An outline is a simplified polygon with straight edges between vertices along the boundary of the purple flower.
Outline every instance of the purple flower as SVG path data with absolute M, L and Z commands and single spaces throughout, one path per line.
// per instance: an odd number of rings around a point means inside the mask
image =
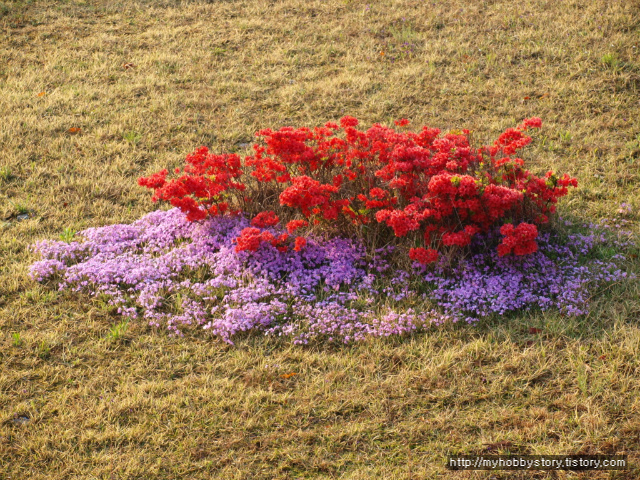
M 43 258 L 31 265 L 31 276 L 38 281 L 54 280 L 58 287 L 105 298 L 123 317 L 144 319 L 152 326 L 165 328 L 179 336 L 185 328 L 200 327 L 230 344 L 238 333 L 253 331 L 290 338 L 294 343 L 304 344 L 316 339 L 349 343 L 371 336 L 407 335 L 451 320 L 473 322 L 483 317 L 522 310 L 555 308 L 570 316 L 587 313 L 589 296 L 599 284 L 623 279 L 627 274 L 619 268 L 626 258 L 619 253 L 604 261 L 593 256 L 599 246 L 612 246 L 621 251 L 633 244 L 620 230 L 603 224 L 589 226 L 591 233 L 561 236 L 548 233 L 539 237 L 539 251 L 527 257 L 500 257 L 485 245 L 497 240 L 490 235 L 475 240 L 471 255 L 450 264 L 443 260 L 432 271 L 417 265 L 410 272 L 393 266 L 393 245 L 368 255 L 364 244 L 346 238 L 310 239 L 303 250 L 282 252 L 266 243 L 256 252 L 235 252 L 233 241 L 249 223 L 244 217 L 216 217 L 200 223 L 189 223 L 178 209 L 153 212 L 128 226 L 123 224 L 88 229 L 78 234 L 74 242 L 40 241 L 31 248 Z

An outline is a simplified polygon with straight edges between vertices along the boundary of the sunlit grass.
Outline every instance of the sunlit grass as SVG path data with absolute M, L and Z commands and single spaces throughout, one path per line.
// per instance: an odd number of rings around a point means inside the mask
M 135 179 L 182 163 L 184 156 L 202 144 L 216 152 L 241 151 L 259 128 L 321 124 L 349 113 L 366 125 L 407 117 L 415 127 L 471 128 L 476 142 L 485 142 L 527 117 L 540 116 L 545 124 L 524 155 L 538 173 L 551 169 L 577 176 L 581 186 L 561 203 L 562 213 L 584 221 L 616 216 L 622 202 L 632 206 L 628 218 L 636 232 L 640 178 L 640 136 L 638 6 L 628 1 L 517 2 L 316 1 L 91 1 L 49 2 L 0 2 L 0 425 L 0 478 L 437 478 L 513 478 L 513 472 L 491 472 L 487 475 L 444 471 L 447 453 L 491 452 L 486 445 L 509 441 L 512 450 L 534 454 L 629 453 L 633 465 L 640 461 L 640 424 L 638 420 L 640 288 L 634 283 L 615 285 L 595 296 L 591 315 L 574 320 L 551 312 L 491 320 L 474 327 L 448 325 L 411 338 L 369 341 L 363 345 L 302 348 L 249 334 L 232 348 L 198 333 L 175 339 L 138 321 L 124 325 L 113 307 L 94 299 L 36 284 L 27 277 L 28 266 L 35 258 L 26 247 L 41 238 L 72 240 L 73 233 L 92 226 L 130 222 L 157 207 Z M 638 478 L 640 473 L 635 466 L 630 472 L 577 475 L 539 472 L 540 478 Z M 637 257 L 629 257 L 629 269 L 638 271 Z

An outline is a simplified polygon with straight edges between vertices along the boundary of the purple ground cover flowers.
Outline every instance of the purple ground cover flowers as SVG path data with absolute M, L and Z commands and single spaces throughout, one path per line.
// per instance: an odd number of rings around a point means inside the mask
M 443 257 L 434 268 L 416 264 L 402 268 L 395 266 L 393 245 L 368 254 L 364 244 L 348 239 L 311 239 L 303 250 L 282 252 L 265 243 L 255 252 L 236 252 L 233 241 L 250 222 L 242 217 L 214 217 L 199 223 L 188 222 L 181 210 L 155 211 L 129 225 L 121 224 L 83 230 L 72 242 L 44 240 L 31 247 L 43 257 L 30 267 L 34 280 L 55 282 L 59 290 L 69 289 L 99 297 L 118 308 L 118 314 L 181 334 L 187 328 L 199 326 L 230 344 L 239 332 L 256 331 L 289 338 L 296 343 L 307 343 L 314 339 L 344 342 L 358 341 L 367 337 L 406 334 L 448 321 L 474 322 L 483 317 L 522 310 L 555 308 L 567 315 L 584 315 L 588 310 L 588 300 L 599 285 L 624 279 L 627 275 L 620 267 L 626 258 L 620 252 L 600 261 L 595 253 L 605 248 L 623 251 L 631 241 L 612 237 L 603 226 L 589 225 L 590 234 L 540 234 L 538 252 L 525 257 L 500 257 L 488 245 L 496 240 L 489 235 L 475 239 L 470 254 L 453 262 Z

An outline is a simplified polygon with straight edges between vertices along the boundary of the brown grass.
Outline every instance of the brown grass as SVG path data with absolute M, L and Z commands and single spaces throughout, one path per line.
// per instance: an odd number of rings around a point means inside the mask
M 33 257 L 25 248 L 38 239 L 55 238 L 64 230 L 132 221 L 155 207 L 135 179 L 162 168 L 177 166 L 187 153 L 204 144 L 219 152 L 241 150 L 259 128 L 320 124 L 350 113 L 366 125 L 407 116 L 417 126 L 473 129 L 476 141 L 486 141 L 528 116 L 540 116 L 546 124 L 525 155 L 537 169 L 551 168 L 577 176 L 582 187 L 563 201 L 564 212 L 590 221 L 612 215 L 623 200 L 637 208 L 640 179 L 640 3 L 626 0 L 389 2 L 265 0 L 193 2 L 151 1 L 2 1 L 0 9 L 0 229 L 0 479 L 223 478 L 640 478 L 640 443 L 640 290 L 637 284 L 618 286 L 597 297 L 591 315 L 574 321 L 551 314 L 523 315 L 474 327 L 443 327 L 419 336 L 336 349 L 293 347 L 253 336 L 231 348 L 202 334 L 178 340 L 133 322 L 120 339 L 108 334 L 120 320 L 85 298 L 37 285 L 26 274 Z M 448 472 L 443 468 L 446 454 L 507 451 L 533 454 L 628 453 L 635 466 L 627 472 L 596 473 Z M 542 329 L 542 334 L 528 334 L 531 325 Z M 16 215 L 27 212 L 31 218 L 19 222 Z

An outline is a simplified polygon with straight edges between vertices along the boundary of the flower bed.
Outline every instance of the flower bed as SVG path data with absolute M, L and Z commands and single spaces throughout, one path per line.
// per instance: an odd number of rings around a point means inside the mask
M 200 223 L 188 221 L 184 213 L 175 208 L 168 211 L 155 211 L 130 225 L 114 225 L 84 230 L 75 241 L 41 241 L 33 247 L 43 258 L 30 267 L 34 279 L 55 282 L 60 290 L 67 289 L 103 297 L 125 317 L 141 319 L 176 334 L 189 327 L 202 327 L 230 344 L 239 332 L 252 331 L 285 336 L 300 344 L 316 339 L 345 342 L 361 340 L 366 337 L 405 334 L 448 321 L 474 321 L 485 316 L 523 310 L 556 308 L 568 315 L 586 314 L 589 297 L 600 284 L 626 278 L 619 267 L 625 259 L 621 254 L 599 261 L 593 255 L 605 245 L 623 249 L 628 243 L 612 241 L 603 229 L 590 226 L 592 233 L 563 236 L 546 232 L 539 236 L 539 251 L 524 257 L 502 256 L 486 246 L 496 244 L 501 236 L 496 232 L 474 238 L 469 255 L 450 262 L 444 257 L 429 268 L 414 261 L 400 268 L 392 245 L 369 254 L 362 240 L 310 238 L 304 249 L 283 251 L 266 242 L 255 251 L 237 251 L 235 239 L 250 223 L 244 216 L 212 217 Z M 276 236 L 282 227 L 274 226 L 266 230 Z
M 314 129 L 289 127 L 258 132 L 267 146 L 254 145 L 254 155 L 212 155 L 203 147 L 185 158 L 187 165 L 171 180 L 166 169 L 138 182 L 154 190 L 154 200 L 164 200 L 179 208 L 153 212 L 132 224 L 91 228 L 80 233 L 76 241 L 42 241 L 33 247 L 43 258 L 31 267 L 33 279 L 55 281 L 59 287 L 102 297 L 128 318 L 140 318 L 179 335 L 188 326 L 200 326 L 230 344 L 239 332 L 254 331 L 289 337 L 298 344 L 318 338 L 349 343 L 372 336 L 405 334 L 448 321 L 474 322 L 483 317 L 524 310 L 555 308 L 567 315 L 585 315 L 591 293 L 602 283 L 623 279 L 627 275 L 617 266 L 624 257 L 620 254 L 599 260 L 596 254 L 603 246 L 626 247 L 592 225 L 590 233 L 564 236 L 548 227 L 558 201 L 577 180 L 549 172 L 541 177 L 525 169 L 523 159 L 510 157 L 532 140 L 523 132 L 542 126 L 539 118 L 526 119 L 519 127 L 506 130 L 491 146 L 471 148 L 468 130 L 441 135 L 439 130 L 425 127 L 418 133 L 401 132 L 376 124 L 366 131 L 356 130 L 357 119 L 344 116 L 339 125 L 331 123 Z M 395 125 L 403 129 L 409 122 L 400 119 Z

